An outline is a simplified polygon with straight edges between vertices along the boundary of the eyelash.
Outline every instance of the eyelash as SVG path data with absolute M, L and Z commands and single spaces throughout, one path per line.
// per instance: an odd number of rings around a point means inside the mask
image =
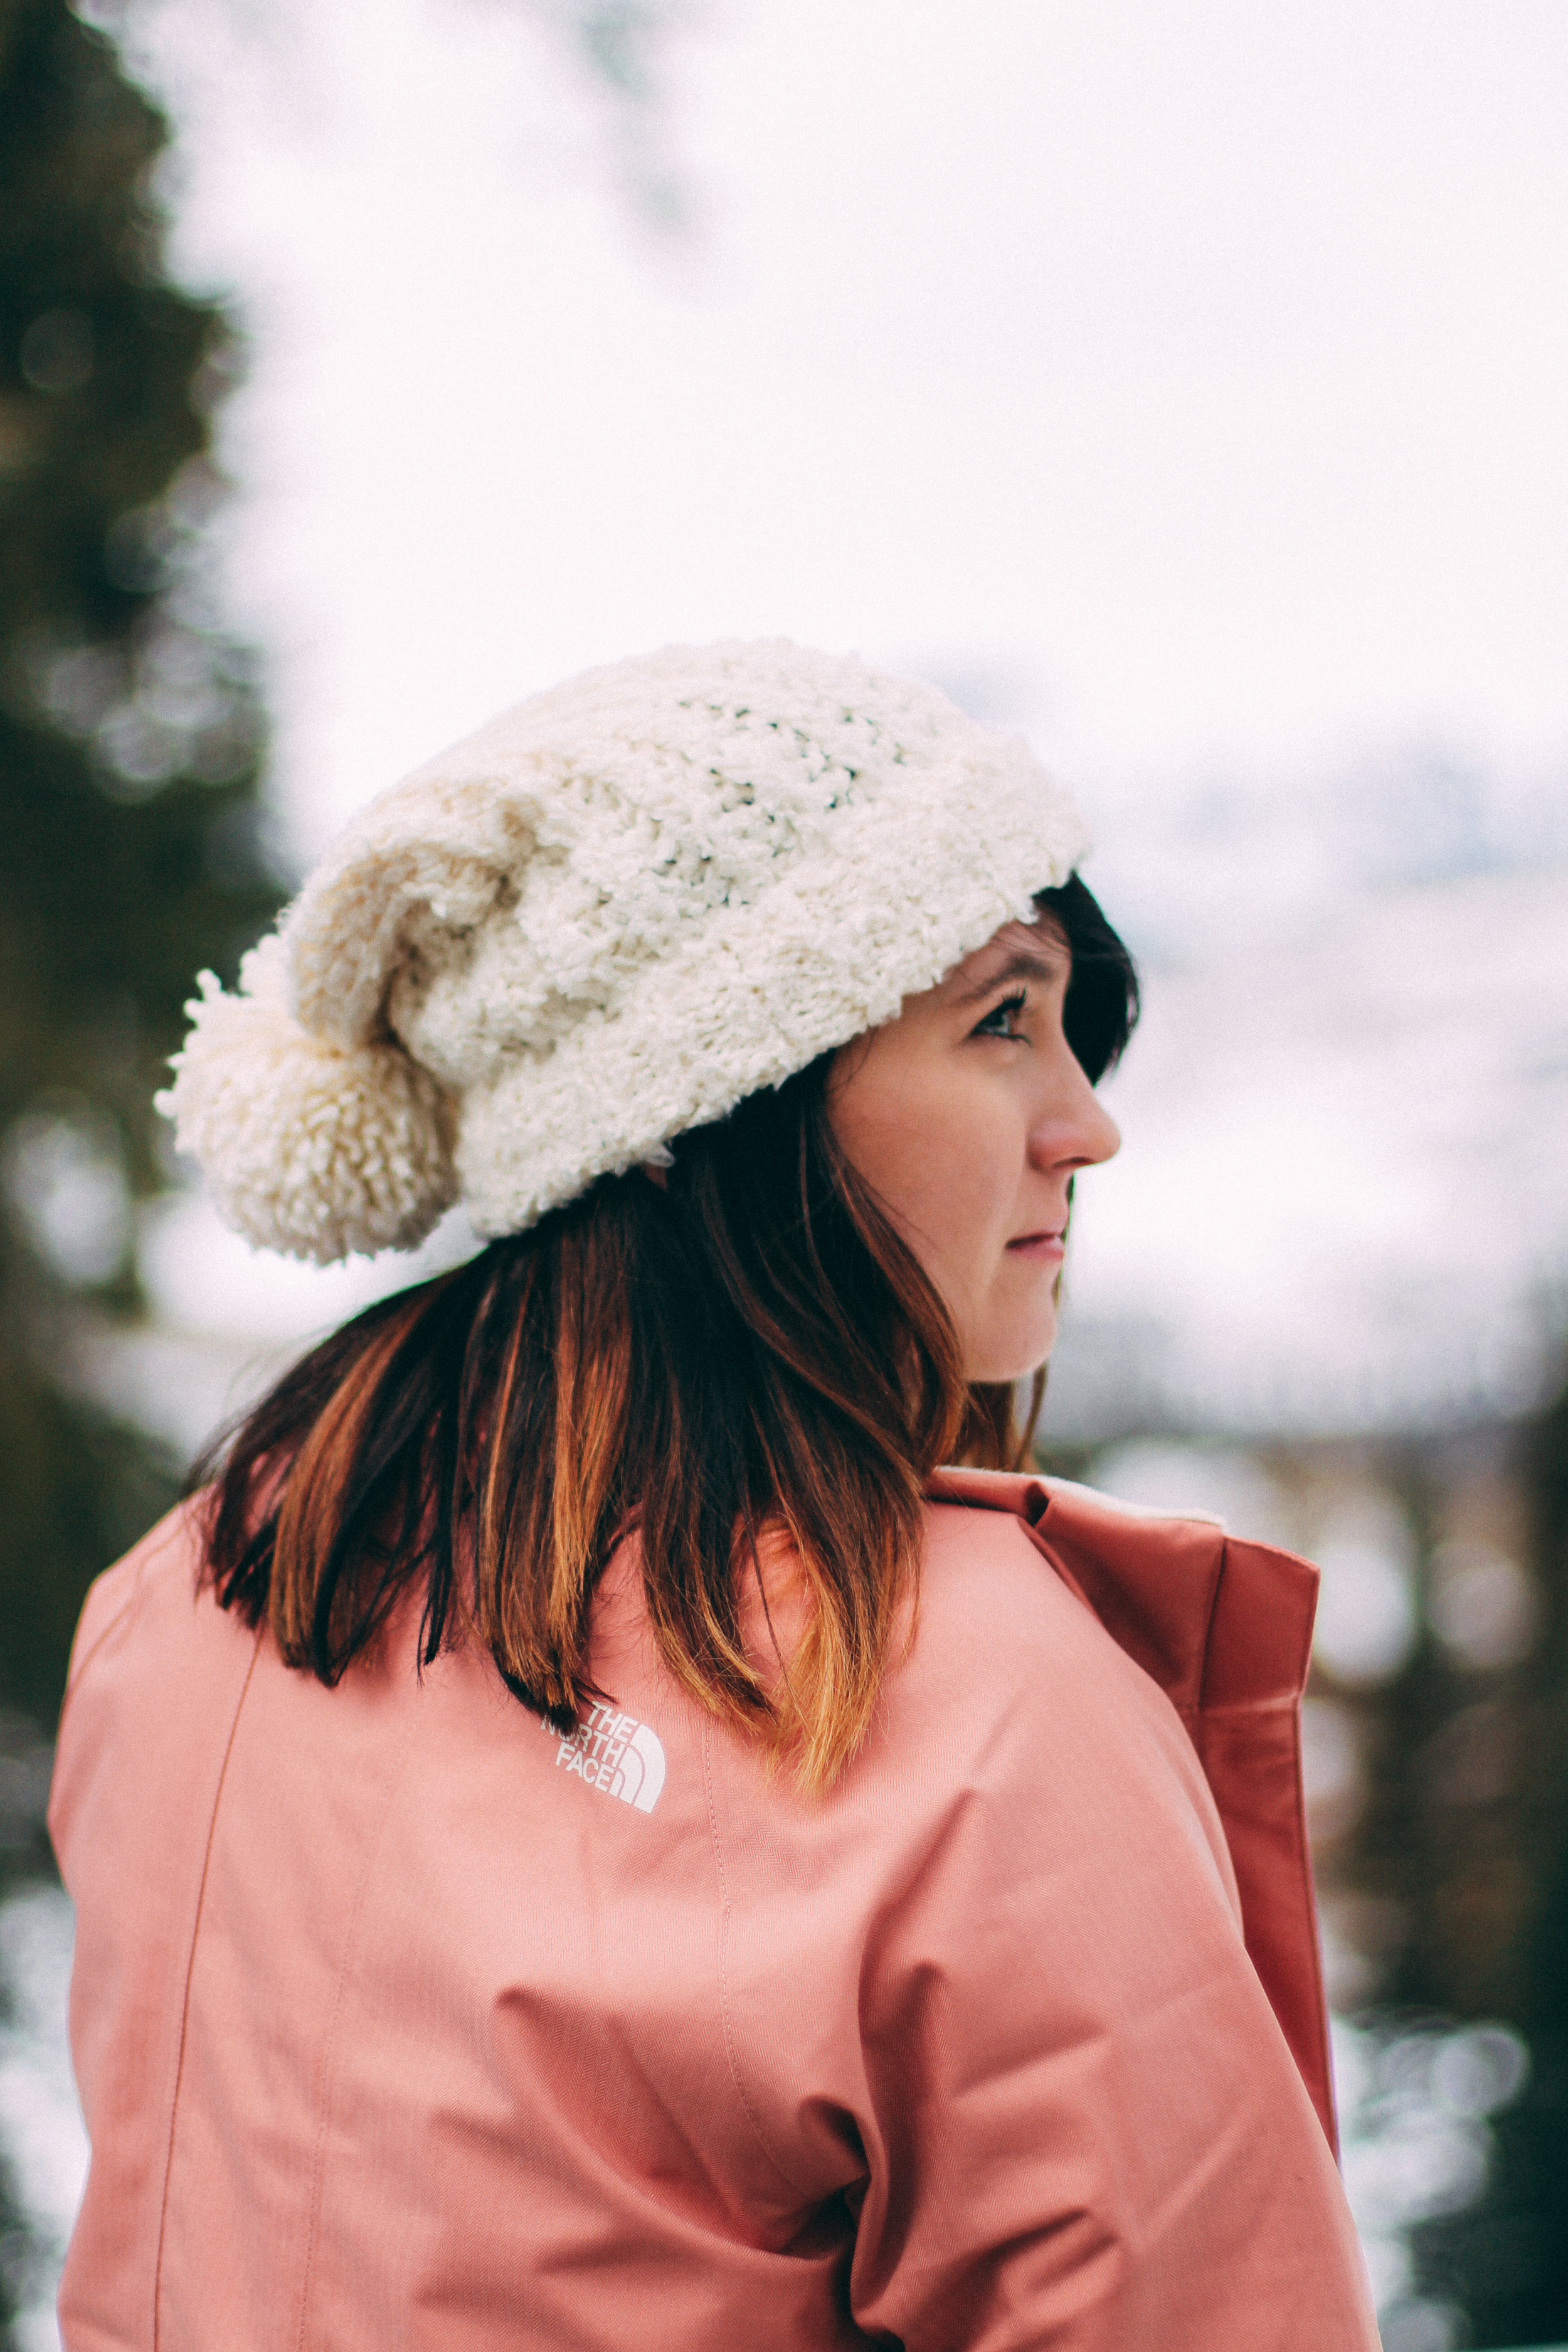
M 998 1003 L 976 1026 L 973 1034 L 997 1036 L 1011 1042 L 1022 1042 L 1012 1029 L 996 1030 L 991 1028 L 987 1025 L 1005 1014 L 1015 1019 L 1024 1011 L 1027 1002 L 1026 992 L 1020 989 Z

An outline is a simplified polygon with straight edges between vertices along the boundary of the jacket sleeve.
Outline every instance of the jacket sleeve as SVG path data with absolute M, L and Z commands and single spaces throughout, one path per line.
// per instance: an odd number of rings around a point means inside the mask
M 900 1900 L 889 1904 L 867 1955 L 862 2003 L 868 2179 L 852 2270 L 851 2308 L 861 2329 L 923 2352 L 994 2352 L 1048 2345 L 1078 2352 L 1251 2352 L 1251 2347 L 1372 2352 L 1377 2341 L 1354 2234 L 1326 2138 L 1245 1947 L 1223 1833 L 1191 1742 L 1164 1696 L 1085 1616 L 1050 1688 L 1020 1686 L 991 1721 L 963 1785 L 935 1823 Z

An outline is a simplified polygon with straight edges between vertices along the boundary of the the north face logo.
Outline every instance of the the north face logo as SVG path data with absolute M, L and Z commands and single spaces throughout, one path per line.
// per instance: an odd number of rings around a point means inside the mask
M 667 1770 L 662 1745 L 651 1727 L 602 1702 L 592 1705 L 585 1719 L 569 1738 L 562 1738 L 547 1722 L 541 1727 L 557 1741 L 556 1769 L 583 1777 L 588 1784 L 648 1814 L 654 1810 L 664 1784 Z

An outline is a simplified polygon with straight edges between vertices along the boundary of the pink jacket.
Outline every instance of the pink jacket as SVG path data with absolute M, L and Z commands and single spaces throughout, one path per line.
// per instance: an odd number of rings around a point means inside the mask
M 611 1568 L 595 1627 L 595 1675 L 615 1702 L 567 1742 L 510 1698 L 484 1654 L 447 1655 L 416 1679 L 406 1618 L 381 1659 L 328 1692 L 194 1590 L 197 1556 L 188 1517 L 175 1514 L 92 1589 L 79 1633 L 50 1819 L 79 1922 L 70 2022 L 93 2163 L 60 2294 L 66 2351 L 429 2352 L 813 2352 L 871 2343 L 931 2352 L 1051 2346 L 1068 2352 L 1375 2352 L 1376 2332 L 1331 2147 L 1331 2105 L 1298 1765 L 1298 1714 L 1316 1580 L 1305 1565 L 1196 1523 L 1142 1519 L 1073 1487 L 958 1472 L 933 1485 L 917 1642 L 888 1679 L 870 1741 L 826 1800 L 812 1801 L 678 1691 L 650 1644 L 631 1542 Z

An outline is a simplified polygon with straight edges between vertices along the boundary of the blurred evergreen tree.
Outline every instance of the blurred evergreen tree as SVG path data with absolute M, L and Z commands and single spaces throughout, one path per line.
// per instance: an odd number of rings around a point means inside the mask
M 1498 2007 L 1526 2035 L 1531 2071 L 1521 2097 L 1495 2119 L 1496 2153 L 1489 2191 L 1481 2206 L 1424 2232 L 1423 2268 L 1468 2313 L 1477 2347 L 1562 2346 L 1568 2338 L 1568 1386 L 1523 1435 L 1522 1465 L 1531 1505 L 1533 1563 L 1547 1598 L 1548 1616 L 1532 1677 L 1531 1705 L 1522 1748 L 1527 1895 L 1510 2000 Z
M 226 977 L 279 902 L 258 784 L 265 734 L 253 661 L 220 627 L 209 526 L 226 488 L 210 457 L 213 412 L 239 372 L 237 331 L 219 306 L 184 291 L 166 276 L 153 169 L 169 136 L 165 120 L 122 72 L 113 44 L 58 0 L 0 0 L 0 1699 L 53 1723 L 72 1625 L 86 1585 L 171 1498 L 174 1476 L 146 1443 L 84 1402 L 68 1373 L 72 1334 L 85 1314 L 135 1311 L 130 1202 L 166 1180 L 150 1099 L 179 1036 L 194 972 L 211 964 Z
M 1479 2347 L 1561 2347 L 1568 2338 L 1568 1389 L 1523 1426 L 1459 1433 L 1388 1449 L 1382 1475 L 1403 1497 L 1430 1558 L 1436 1498 L 1468 1447 L 1480 1465 L 1493 1458 L 1522 1492 L 1528 1525 L 1521 1531 L 1542 1612 L 1537 1638 L 1511 1664 L 1467 1667 L 1427 1634 L 1394 1683 L 1359 1698 L 1341 1693 L 1359 1712 L 1371 1782 L 1367 1803 L 1336 1876 L 1400 1919 L 1398 1952 L 1377 1996 L 1383 2018 L 1406 2025 L 1501 2021 L 1527 2042 L 1531 2070 L 1519 2095 L 1491 2116 L 1492 2155 L 1485 2194 L 1472 2207 L 1424 2222 L 1412 2232 L 1419 2293 L 1464 2314 L 1463 2343 Z

